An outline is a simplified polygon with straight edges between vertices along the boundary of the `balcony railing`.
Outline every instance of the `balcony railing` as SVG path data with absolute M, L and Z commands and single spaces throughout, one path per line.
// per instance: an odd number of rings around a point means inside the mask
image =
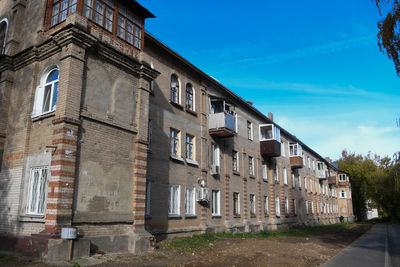
M 222 112 L 219 113 L 209 114 L 209 134 L 224 137 L 229 137 L 234 135 L 235 129 L 235 116 L 228 113 Z

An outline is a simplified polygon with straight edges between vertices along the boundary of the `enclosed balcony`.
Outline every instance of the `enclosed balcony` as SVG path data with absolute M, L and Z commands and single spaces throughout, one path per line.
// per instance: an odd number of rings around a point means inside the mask
M 267 157 L 277 157 L 281 155 L 281 149 L 280 130 L 279 128 L 272 124 L 266 124 L 264 125 L 260 125 L 260 152 L 262 156 Z
M 296 143 L 290 143 L 289 149 L 290 148 L 289 152 L 290 156 L 290 160 L 291 168 L 293 169 L 302 168 L 303 166 L 302 150 L 302 146 L 300 144 Z
M 209 119 L 209 134 L 214 136 L 223 137 L 230 137 L 234 136 L 235 132 L 235 127 L 236 123 L 235 121 L 236 117 L 232 106 L 226 103 L 222 100 L 211 100 Z
M 317 172 L 316 174 L 317 178 L 322 179 L 327 179 L 328 177 L 328 175 L 326 171 L 325 172 L 325 167 L 323 162 L 318 162 L 317 165 Z

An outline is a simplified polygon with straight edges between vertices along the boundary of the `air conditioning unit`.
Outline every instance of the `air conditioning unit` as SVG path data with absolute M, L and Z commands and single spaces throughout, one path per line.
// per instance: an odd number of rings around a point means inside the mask
M 211 168 L 211 175 L 219 175 L 220 173 L 220 166 L 216 165 L 212 165 Z
M 197 191 L 197 201 L 199 202 L 208 203 L 209 201 L 210 196 L 209 195 L 209 189 L 207 188 L 198 188 Z

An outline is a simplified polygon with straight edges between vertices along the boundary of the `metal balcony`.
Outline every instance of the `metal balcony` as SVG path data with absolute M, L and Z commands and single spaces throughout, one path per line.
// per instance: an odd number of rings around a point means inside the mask
M 209 134 L 214 136 L 225 137 L 230 137 L 234 136 L 235 132 L 235 116 L 228 113 L 222 112 L 219 113 L 209 114 Z
M 290 164 L 292 169 L 302 168 L 303 166 L 303 161 L 302 157 L 298 156 L 291 156 L 290 159 Z
M 267 157 L 277 157 L 281 155 L 281 143 L 273 139 L 271 140 L 260 141 L 260 152 L 262 156 Z

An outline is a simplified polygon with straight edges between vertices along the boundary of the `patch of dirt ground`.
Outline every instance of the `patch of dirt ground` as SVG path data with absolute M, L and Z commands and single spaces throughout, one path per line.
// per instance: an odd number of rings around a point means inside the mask
M 78 266 L 84 266 L 86 265 L 108 267 L 115 266 L 308 266 L 319 266 L 328 260 L 360 236 L 371 227 L 367 224 L 355 224 L 348 228 L 331 230 L 323 233 L 310 235 L 306 237 L 272 238 L 270 239 L 242 238 L 221 238 L 210 244 L 209 248 L 196 251 L 190 254 L 182 254 L 167 248 L 161 248 L 140 256 L 133 256 L 129 254 L 115 254 L 95 255 L 90 258 L 86 259 L 77 260 Z

